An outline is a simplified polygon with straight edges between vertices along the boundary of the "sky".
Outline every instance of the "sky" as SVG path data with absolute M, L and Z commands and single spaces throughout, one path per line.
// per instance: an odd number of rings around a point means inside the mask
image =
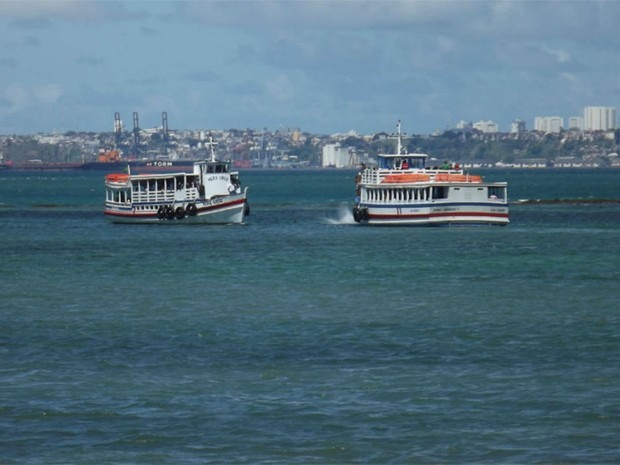
M 127 131 L 133 128 L 132 114 L 137 111 L 142 129 L 162 126 L 162 112 L 166 112 L 169 129 L 296 129 L 315 134 L 392 132 L 400 119 L 405 133 L 426 134 L 455 127 L 459 121 L 494 120 L 502 131 L 509 131 L 512 120 L 521 119 L 532 130 L 535 116 L 562 116 L 567 124 L 570 116 L 583 116 L 584 106 L 620 106 L 620 1 L 578 0 L 207 0 L 192 1 L 169 0 L 0 0 L 0 135 L 85 131 L 113 131 L 114 113 L 119 112 Z

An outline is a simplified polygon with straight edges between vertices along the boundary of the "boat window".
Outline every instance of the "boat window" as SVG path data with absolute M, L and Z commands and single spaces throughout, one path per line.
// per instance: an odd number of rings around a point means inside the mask
M 187 179 L 187 187 L 189 188 L 198 186 L 198 177 L 196 176 L 188 176 Z
M 450 189 L 446 186 L 436 186 L 432 188 L 432 198 L 435 199 L 444 199 L 448 197 L 448 189 Z
M 422 158 L 414 157 L 410 159 L 410 167 L 415 168 L 424 168 L 424 158 Z
M 488 190 L 488 197 L 491 199 L 504 199 L 505 197 L 505 189 L 502 187 L 489 187 Z

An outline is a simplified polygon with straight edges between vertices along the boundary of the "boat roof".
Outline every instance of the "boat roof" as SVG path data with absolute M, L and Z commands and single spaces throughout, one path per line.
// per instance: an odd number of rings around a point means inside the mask
M 378 157 L 389 158 L 428 158 L 428 155 L 423 153 L 403 153 L 401 154 L 377 154 Z

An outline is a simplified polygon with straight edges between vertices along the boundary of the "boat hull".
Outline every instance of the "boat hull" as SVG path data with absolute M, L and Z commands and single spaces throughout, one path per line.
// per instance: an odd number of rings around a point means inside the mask
M 509 224 L 509 213 L 507 204 L 498 204 L 447 203 L 443 204 L 433 204 L 432 206 L 408 205 L 394 206 L 361 204 L 354 209 L 354 216 L 359 223 L 373 225 L 416 226 L 484 225 L 498 225 L 503 226 Z
M 109 206 L 103 212 L 112 223 L 133 224 L 242 224 L 249 211 L 247 203 L 246 191 L 240 194 L 206 200 L 199 200 L 189 203 L 179 203 L 171 206 L 167 211 L 162 206 L 137 204 L 123 207 Z

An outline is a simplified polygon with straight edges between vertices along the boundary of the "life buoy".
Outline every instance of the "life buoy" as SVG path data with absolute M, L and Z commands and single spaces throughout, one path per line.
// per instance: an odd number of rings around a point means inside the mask
M 161 205 L 158 209 L 157 214 L 158 218 L 161 219 L 165 219 L 166 217 L 166 210 L 165 206 Z
M 197 207 L 195 203 L 191 203 L 187 205 L 186 210 L 187 214 L 190 216 L 195 216 L 197 213 Z
M 176 208 L 175 213 L 176 218 L 180 220 L 184 218 L 185 216 L 185 212 L 184 208 L 180 206 Z

